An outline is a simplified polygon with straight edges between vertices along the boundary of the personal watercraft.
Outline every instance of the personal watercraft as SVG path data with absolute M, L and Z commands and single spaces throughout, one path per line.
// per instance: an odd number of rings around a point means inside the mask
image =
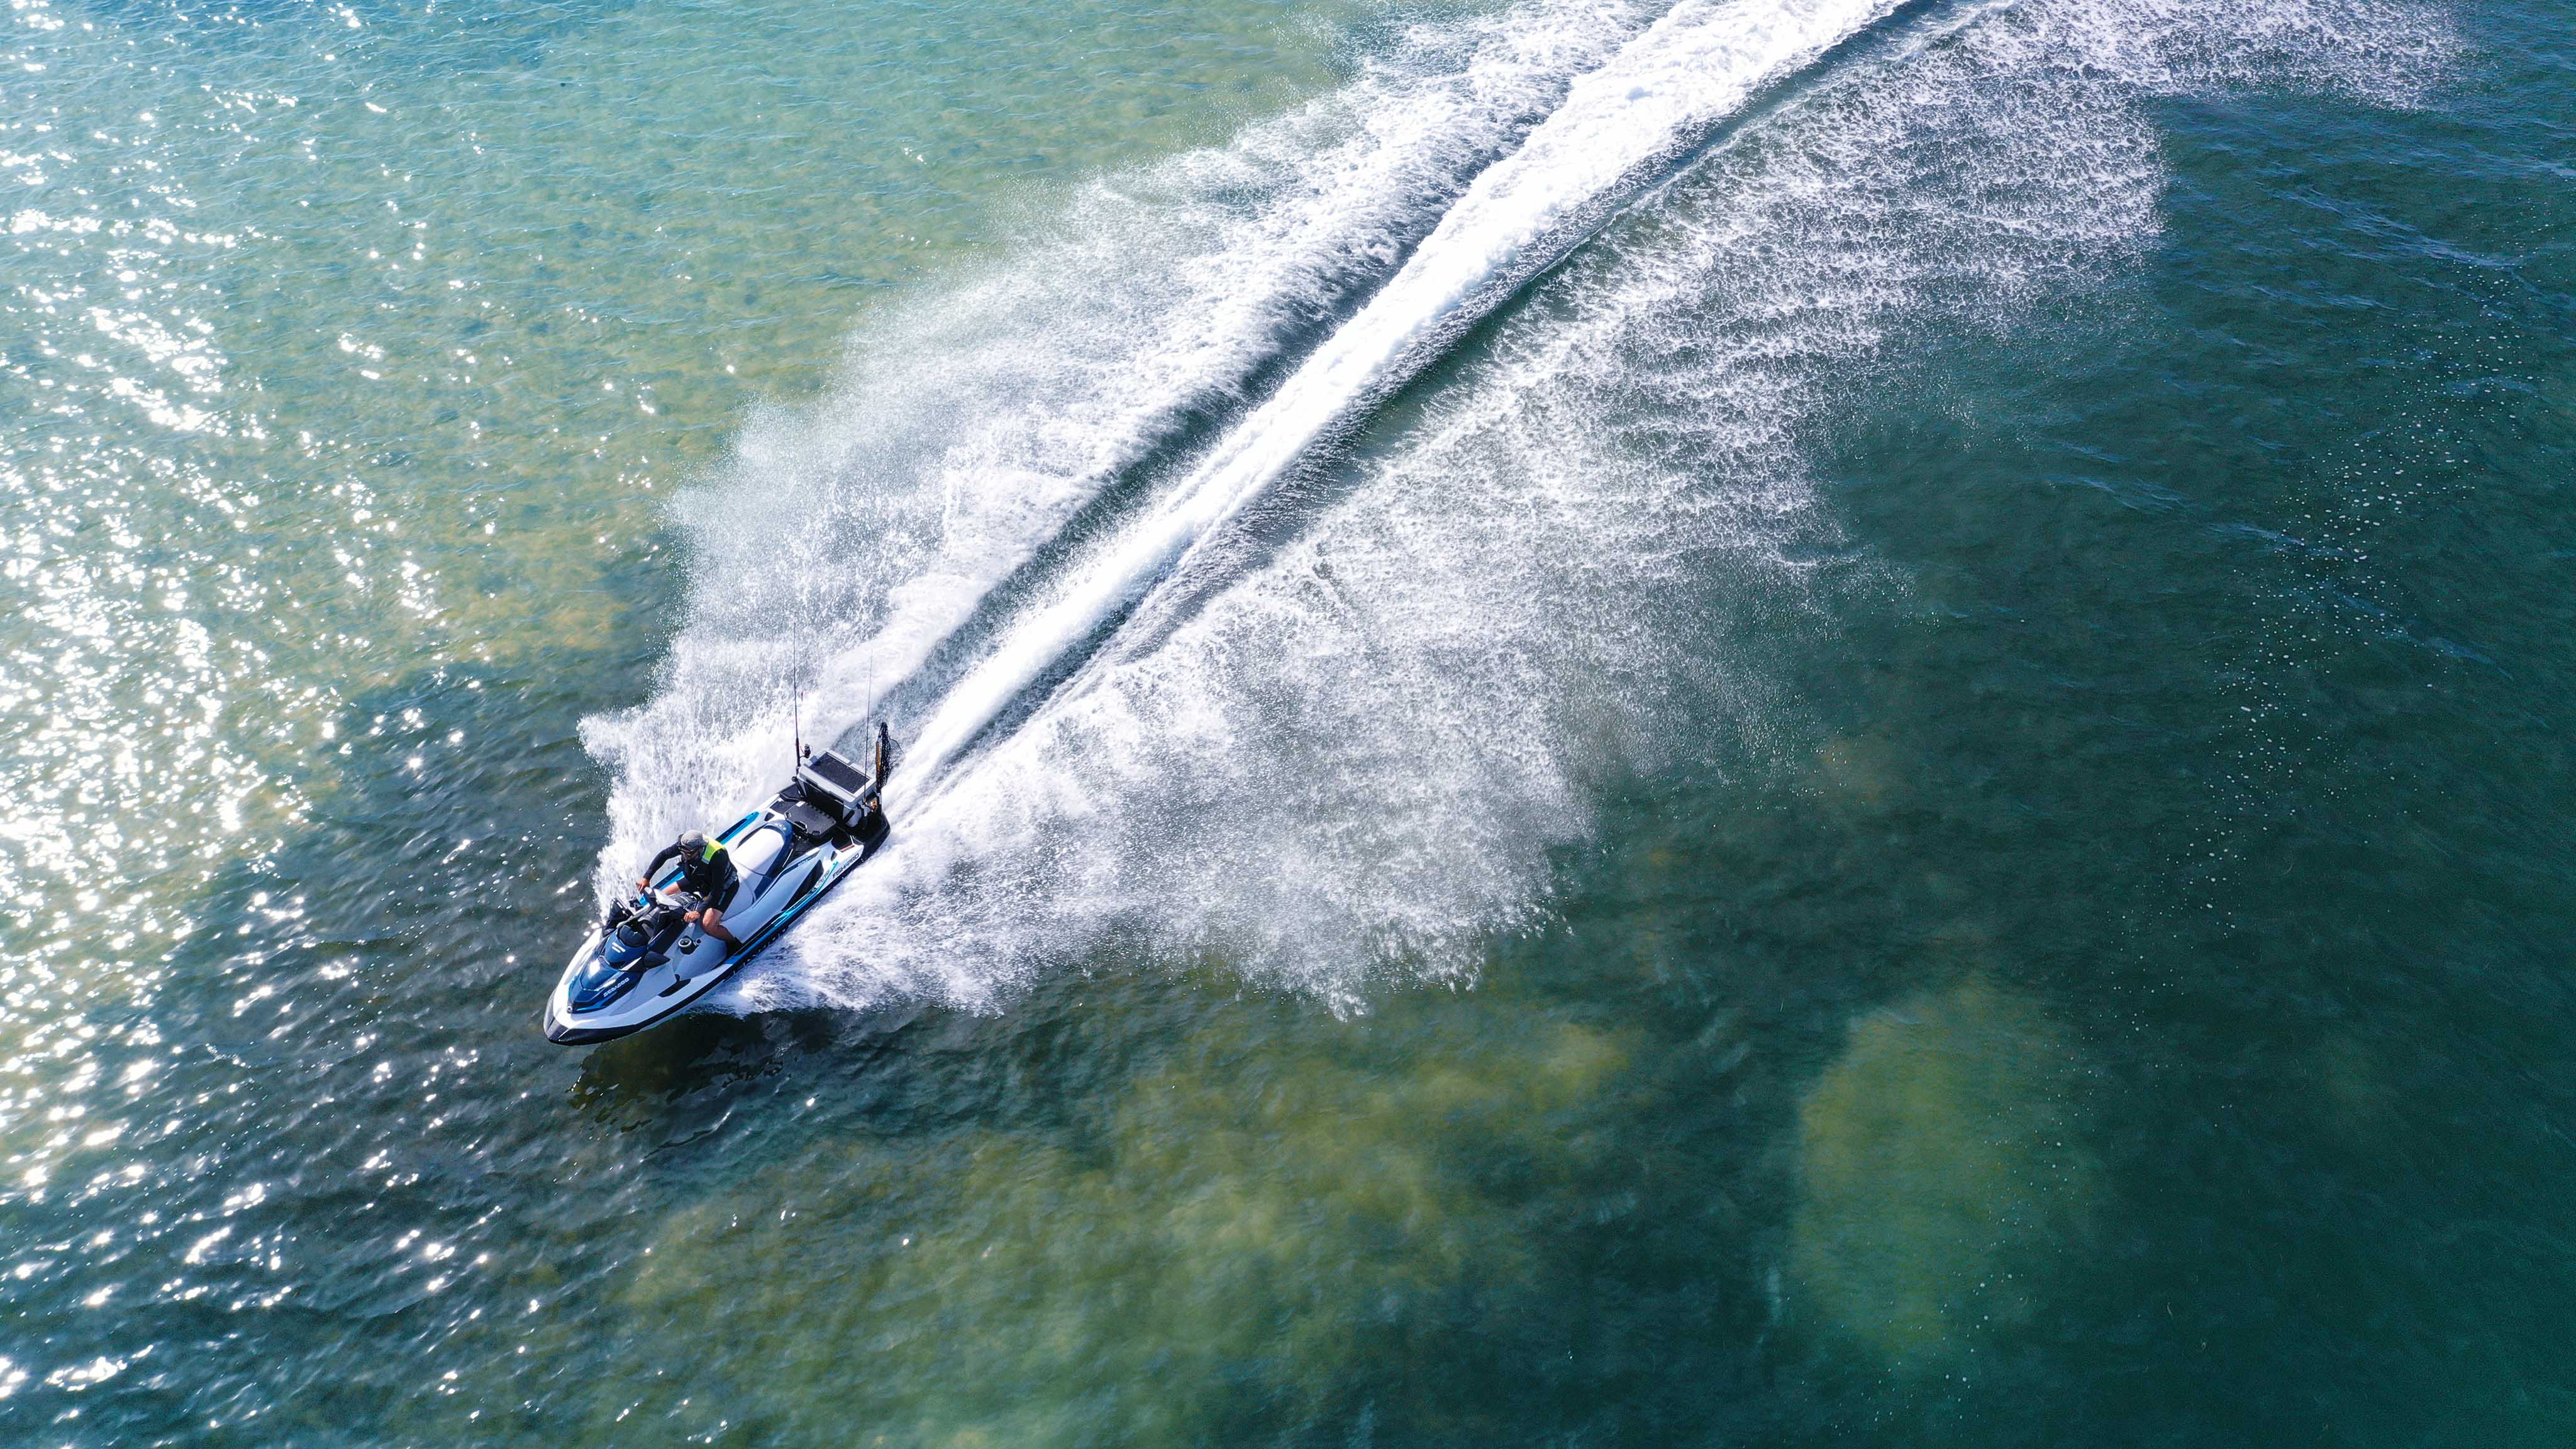
M 890 831 L 879 799 L 892 761 L 889 735 L 881 723 L 876 730 L 873 769 L 865 771 L 833 750 L 812 754 L 799 745 L 795 774 L 767 806 L 753 810 L 716 838 L 731 859 L 739 881 L 721 919 L 740 944 L 729 947 L 683 918 L 703 902 L 677 888 L 684 862 L 674 862 L 632 897 L 612 906 L 572 958 L 544 1010 L 544 1035 L 556 1044 L 585 1045 L 611 1040 L 656 1024 L 698 1001 L 773 940 L 885 841 Z

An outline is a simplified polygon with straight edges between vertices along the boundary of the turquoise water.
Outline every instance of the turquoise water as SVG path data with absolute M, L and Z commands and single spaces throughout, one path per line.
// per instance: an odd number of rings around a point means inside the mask
M 26 0 L 0 42 L 0 884 L 0 1430 L 25 1443 L 2561 1443 L 2574 1427 L 2570 1000 L 2571 404 L 2576 404 L 2576 63 L 2566 7 L 2307 0 L 1461 7 L 125 5 Z M 883 715 L 910 745 L 894 847 L 705 1011 L 597 1050 L 548 1047 L 535 1018 L 605 879 L 778 772 L 791 692 L 824 734 Z M 1245 484 L 1174 552 L 1137 551 L 1216 479 Z

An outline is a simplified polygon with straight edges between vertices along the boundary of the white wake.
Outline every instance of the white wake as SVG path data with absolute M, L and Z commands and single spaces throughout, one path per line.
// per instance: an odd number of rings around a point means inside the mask
M 1646 23 L 1630 4 L 1547 0 L 1495 16 L 1413 27 L 1347 87 L 1217 147 L 1079 188 L 1062 216 L 990 270 L 863 325 L 830 397 L 813 408 L 755 415 L 723 473 L 682 502 L 694 557 L 691 613 L 652 701 L 637 711 L 584 721 L 584 742 L 614 776 L 602 889 L 678 830 L 731 814 L 782 773 L 789 753 L 789 692 L 804 690 L 808 736 L 827 739 L 864 721 L 882 695 L 919 671 L 994 591 L 1107 489 L 1206 414 L 1235 410 L 1251 378 L 1299 334 L 1384 277 L 1482 168 L 1560 104 L 1571 78 L 1595 67 Z
M 1519 149 L 1484 172 L 1383 290 L 1300 365 L 1284 385 L 1231 431 L 1170 500 L 1086 565 L 1055 597 L 1024 620 L 947 696 L 917 734 L 907 780 L 936 782 L 957 753 L 1045 673 L 1170 571 L 1192 545 L 1241 512 L 1307 457 L 1316 444 L 1417 369 L 1478 316 L 1560 254 L 1618 191 L 1693 143 L 1765 85 L 1793 72 L 1893 8 L 1896 0 L 1686 0 L 1599 68 L 1575 82 L 1563 104 Z
M 1836 545 L 1805 462 L 1916 338 L 2024 326 L 2039 304 L 2100 288 L 2153 245 L 2165 175 L 2150 99 L 2285 84 L 2408 104 L 2448 44 L 2441 25 L 2398 3 L 2024 0 L 1926 9 L 1846 53 L 1629 211 L 1464 350 L 1451 373 L 1380 418 L 1387 394 L 1603 216 L 1740 105 L 1879 13 L 1875 6 L 1691 5 L 1644 29 L 1579 8 L 1513 12 L 1396 83 L 1377 75 L 1333 103 L 1368 110 L 1468 94 L 1453 78 L 1511 55 L 1515 79 L 1446 112 L 1461 126 L 1408 172 L 1352 172 L 1348 200 L 1386 250 L 1336 273 L 1327 241 L 1290 269 L 1264 270 L 1282 220 L 1213 227 L 1193 242 L 1213 299 L 1239 285 L 1275 299 L 1248 341 L 1189 385 L 1221 398 L 1281 336 L 1276 315 L 1322 318 L 1320 275 L 1366 300 L 1278 385 L 1093 548 L 1073 551 L 927 713 L 892 848 L 729 991 L 734 1008 L 926 998 L 999 1005 L 1033 972 L 1115 961 L 1203 962 L 1339 1000 L 1361 1000 L 1373 973 L 1471 974 L 1492 933 L 1542 921 L 1559 852 L 1591 834 L 1598 778 L 1758 736 L 1787 712 L 1765 660 L 1794 653 L 1819 608 L 1802 561 Z M 660 697 L 593 736 L 619 770 L 621 849 L 738 803 L 784 761 L 783 734 L 678 790 L 648 767 L 668 757 L 711 682 L 794 678 L 793 642 L 708 585 Z M 912 406 L 893 364 L 834 407 L 753 427 L 736 481 L 702 495 L 696 528 L 729 548 L 805 526 L 738 507 L 770 470 L 817 489 L 909 455 L 860 422 Z M 1017 516 L 998 528 L 895 489 L 894 523 L 924 541 L 815 607 L 833 660 L 865 659 L 912 585 L 981 600 L 993 572 L 941 574 L 955 537 L 992 537 L 1015 568 L 1069 516 L 1060 502 Z M 1025 485 L 1039 497 L 1082 496 L 1187 389 L 1166 379 L 1124 413 L 1096 383 L 1068 384 L 992 417 L 1070 418 L 1055 436 L 1092 471 L 1044 462 Z M 1284 541 L 1203 580 L 1193 558 L 1326 442 L 1350 444 Z M 1114 621 L 1178 575 L 1202 601 L 1159 633 L 1129 640 Z M 1377 183 L 1425 186 L 1438 220 L 1360 199 Z M 1162 286 L 1167 274 L 1093 269 L 1077 285 Z

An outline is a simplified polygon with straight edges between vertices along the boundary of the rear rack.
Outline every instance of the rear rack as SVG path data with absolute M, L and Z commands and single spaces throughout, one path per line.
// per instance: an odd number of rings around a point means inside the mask
M 808 799 L 828 798 L 844 815 L 874 797 L 878 784 L 857 766 L 834 751 L 826 750 L 801 763 L 796 778 L 804 787 Z
M 819 837 L 838 831 L 863 832 L 868 813 L 875 808 L 891 763 L 890 735 L 883 724 L 878 725 L 874 745 L 876 769 L 868 772 L 837 752 L 829 749 L 800 760 L 794 778 L 774 805 L 806 834 Z

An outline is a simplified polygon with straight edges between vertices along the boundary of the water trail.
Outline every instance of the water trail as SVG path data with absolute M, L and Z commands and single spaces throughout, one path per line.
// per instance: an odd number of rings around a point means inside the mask
M 898 996 L 997 1006 L 1033 972 L 1085 959 L 1205 961 L 1338 1000 L 1362 1001 L 1374 973 L 1471 974 L 1491 933 L 1543 920 L 1555 853 L 1592 831 L 1592 777 L 1760 735 L 1786 713 L 1764 651 L 1791 650 L 1818 606 L 1804 561 L 1837 546 L 1804 462 L 1913 336 L 2021 326 L 2038 304 L 2096 288 L 2153 239 L 2163 173 L 2148 97 L 2289 84 L 2404 105 L 2444 48 L 2443 28 L 2401 0 L 2023 0 L 2009 8 L 1944 5 L 1821 68 L 1646 195 L 1627 180 L 1720 126 L 1640 90 L 1686 120 L 1628 131 L 1608 78 L 1654 52 L 1634 14 L 1572 2 L 1421 30 L 1344 91 L 1216 149 L 1079 191 L 1054 229 L 978 276 L 869 320 L 829 401 L 754 419 L 725 475 L 692 493 L 693 611 L 653 701 L 584 733 L 615 774 L 609 872 L 680 828 L 728 818 L 786 759 L 786 683 L 819 675 L 820 731 L 859 718 L 871 663 L 891 681 L 970 615 L 1001 624 L 972 694 L 915 686 L 945 739 L 913 761 L 973 760 L 899 805 L 900 842 L 739 980 L 729 1004 L 866 1006 Z M 1254 557 L 1212 557 L 1238 517 L 1338 432 L 1364 430 L 1284 538 Z M 1613 205 L 1625 213 L 1455 358 L 1457 372 L 1379 416 L 1381 398 Z M 1219 420 L 1307 346 L 1314 355 L 1187 469 L 1133 476 L 1192 419 Z M 1132 480 L 1134 528 L 1085 545 L 1066 521 Z M 1156 609 L 1186 580 L 1187 617 L 1110 629 L 1136 591 Z M 1815 18 L 1817 8 L 1692 6 L 1656 38 L 1730 14 Z M 1012 575 L 1061 589 L 1014 618 L 992 592 Z M 1171 515 L 1184 537 L 1104 567 Z M 1820 40 L 1771 29 L 1785 55 Z
M 1647 22 L 1630 5 L 1541 0 L 1503 13 L 1406 28 L 1345 87 L 1216 147 L 1086 185 L 987 270 L 870 318 L 855 335 L 839 381 L 819 406 L 756 414 L 725 468 L 681 503 L 694 557 L 691 610 L 652 701 L 638 710 L 584 722 L 584 741 L 614 778 L 600 879 L 609 882 L 676 830 L 727 817 L 777 776 L 787 756 L 785 697 L 801 681 L 822 741 L 863 720 L 883 687 L 909 679 L 1071 520 L 1201 417 L 1233 411 L 1259 370 L 1390 272 L 1480 170 L 1556 108 L 1571 78 L 1596 67 Z
M 1778 683 L 1834 600 L 1809 561 L 1846 552 L 1811 480 L 1809 453 L 1872 407 L 1912 343 L 2046 324 L 2083 333 L 2067 303 L 2114 283 L 2155 242 L 2165 173 L 2149 96 L 2221 92 L 2250 78 L 2405 104 L 2444 45 L 2442 28 L 2402 5 L 2330 0 L 2231 7 L 2026 0 L 2006 11 L 1942 9 L 1823 70 L 1614 223 L 1457 357 L 1455 373 L 1374 423 L 1289 538 L 1220 584 L 1175 628 L 1137 649 L 1123 638 L 902 817 L 900 842 L 732 988 L 734 1009 L 930 998 L 981 1009 L 1003 1005 L 1033 974 L 1092 962 L 1214 962 L 1251 980 L 1362 1007 L 1379 978 L 1472 977 L 1493 934 L 1543 922 L 1562 851 L 1589 837 L 1601 773 L 1760 756 L 1772 731 L 1797 740 L 1796 703 Z
M 1668 162 L 1763 87 L 1795 71 L 1894 8 L 1894 0 L 1687 0 L 1602 66 L 1574 83 L 1561 107 L 1516 151 L 1481 175 L 1390 282 L 1296 370 L 1282 387 L 1228 434 L 1168 501 L 1087 565 L 1065 589 L 1022 621 L 946 696 L 920 730 L 911 754 L 906 790 L 917 795 L 1013 701 L 1133 603 L 1206 535 L 1261 496 L 1332 432 L 1404 379 L 1519 284 L 1564 253 L 1614 196 L 1660 162 Z

